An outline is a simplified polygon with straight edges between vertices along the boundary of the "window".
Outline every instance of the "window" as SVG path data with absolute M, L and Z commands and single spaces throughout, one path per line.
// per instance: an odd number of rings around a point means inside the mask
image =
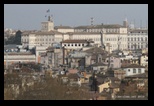
M 66 44 L 63 45 L 66 46 Z
M 138 41 L 140 41 L 140 38 L 138 38 Z
M 130 72 L 130 69 L 127 70 Z
M 134 38 L 134 41 L 136 41 L 136 38 Z
M 136 69 L 133 69 L 133 73 L 136 73 Z
M 131 38 L 131 41 L 133 41 L 133 38 Z
M 70 44 L 67 45 L 70 46 Z
M 74 45 L 77 46 L 77 44 Z
M 113 64 L 111 64 L 111 68 L 113 68 Z
M 138 73 L 141 73 L 141 69 L 138 69 Z
M 128 40 L 129 42 L 129 37 Z
M 77 45 L 80 46 L 80 44 Z
M 84 46 L 84 44 L 81 45 Z
M 73 47 L 73 44 L 72 45 Z
M 141 41 L 143 41 L 143 38 L 141 38 Z
M 145 41 L 147 41 L 147 37 L 145 37 Z

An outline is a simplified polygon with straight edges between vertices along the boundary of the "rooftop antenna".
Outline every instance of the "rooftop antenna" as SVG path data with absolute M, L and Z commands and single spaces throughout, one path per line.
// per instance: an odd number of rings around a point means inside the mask
M 148 23 L 146 19 L 146 29 L 148 29 L 148 24 L 147 26 Z
M 94 19 L 95 18 L 91 17 L 91 25 L 93 25 Z
M 134 20 L 134 29 L 135 27 L 135 18 Z
M 142 30 L 142 20 L 140 20 L 140 27 Z

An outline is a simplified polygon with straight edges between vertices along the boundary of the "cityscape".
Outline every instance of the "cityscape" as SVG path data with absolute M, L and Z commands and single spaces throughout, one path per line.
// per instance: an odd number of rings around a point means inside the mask
M 100 23 L 96 24 L 93 16 L 89 17 L 89 24 L 85 25 L 82 24 L 73 26 L 69 25 L 57 25 L 54 21 L 56 17 L 50 12 L 54 10 L 48 9 L 45 10 L 45 16 L 43 21 L 40 21 L 40 29 L 22 29 L 4 28 L 4 100 L 148 100 L 148 26 L 147 20 L 145 26 L 140 20 L 140 26 L 136 27 L 135 22 L 129 22 L 129 16 L 125 16 L 121 22 L 123 24 L 115 23 Z M 28 21 L 27 24 L 31 24 Z

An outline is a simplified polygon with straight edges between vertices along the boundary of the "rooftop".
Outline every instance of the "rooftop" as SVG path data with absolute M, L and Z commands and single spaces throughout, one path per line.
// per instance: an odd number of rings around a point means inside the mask
M 106 66 L 108 65 L 100 62 L 99 63 L 95 63 L 90 66 Z
M 129 65 L 121 67 L 124 68 L 144 68 L 146 67 L 135 64 L 131 64 Z
M 94 47 L 92 48 L 91 48 L 87 50 L 85 50 L 85 52 L 90 53 L 102 53 L 106 54 L 107 52 L 101 48 L 99 47 Z
M 41 31 L 34 31 L 36 32 L 29 31 L 23 32 L 22 36 L 23 35 L 31 34 L 42 35 L 51 35 L 58 34 L 62 34 L 62 33 L 55 30 L 50 30 L 52 31 L 45 31 L 47 32 Z
M 60 25 L 62 26 L 56 26 L 53 28 L 58 29 L 74 29 L 72 27 L 68 26 L 64 26 Z
M 97 28 L 120 28 L 124 26 L 117 24 L 109 24 L 105 25 L 101 24 L 103 25 L 95 25 L 83 26 L 79 26 L 74 28 L 77 29 L 91 29 L 94 28 L 92 29 Z
M 129 32 L 134 33 L 148 33 L 148 30 L 144 29 L 132 29 L 130 30 L 129 31 Z
M 140 74 L 128 76 L 124 77 L 127 78 L 148 78 L 147 74 L 146 73 L 142 73 Z

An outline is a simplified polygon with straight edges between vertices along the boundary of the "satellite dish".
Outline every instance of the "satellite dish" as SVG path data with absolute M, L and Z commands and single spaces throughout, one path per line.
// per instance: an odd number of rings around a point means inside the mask
M 61 71 L 62 76 L 64 74 L 66 73 L 63 71 Z

